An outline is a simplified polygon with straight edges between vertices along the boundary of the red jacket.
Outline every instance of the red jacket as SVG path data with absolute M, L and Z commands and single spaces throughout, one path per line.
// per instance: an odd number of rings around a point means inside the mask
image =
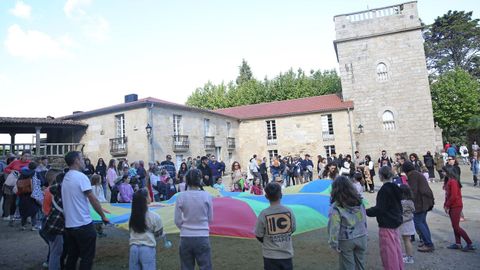
M 20 160 L 13 160 L 4 170 L 4 171 L 6 174 L 10 174 L 13 170 L 20 172 L 22 168 L 29 165 L 30 161 L 31 160 L 25 160 L 27 161 L 23 162 Z
M 446 193 L 444 207 L 449 209 L 452 208 L 463 207 L 462 199 L 461 190 L 459 183 L 454 179 L 449 179 L 447 183 L 444 188 Z

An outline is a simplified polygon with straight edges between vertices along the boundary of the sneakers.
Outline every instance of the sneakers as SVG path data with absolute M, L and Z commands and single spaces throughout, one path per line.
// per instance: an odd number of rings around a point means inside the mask
M 40 231 L 38 230 L 40 229 L 35 226 L 34 225 L 31 229 L 31 231 Z
M 471 251 L 475 251 L 476 249 L 476 248 L 473 244 L 469 244 L 462 248 L 462 251 L 467 252 Z
M 3 217 L 3 219 L 1 220 L 6 221 L 10 221 L 10 217 L 6 216 L 8 217 Z
M 459 244 L 452 244 L 448 246 L 447 245 L 447 249 L 455 249 L 459 250 L 457 249 L 462 249 L 462 246 Z
M 48 269 L 48 261 L 42 263 L 42 267 Z
M 434 247 L 432 246 L 428 246 L 424 245 L 424 246 L 418 248 L 417 250 L 420 252 L 432 252 L 434 251 Z
M 414 263 L 414 259 L 413 256 L 404 256 L 403 258 L 403 262 L 406 264 L 412 264 Z

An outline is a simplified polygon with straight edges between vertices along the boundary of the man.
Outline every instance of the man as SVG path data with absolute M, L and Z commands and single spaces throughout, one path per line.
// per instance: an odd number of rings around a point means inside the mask
M 384 167 L 382 166 L 387 166 L 391 168 L 392 168 L 392 164 L 393 162 L 392 158 L 387 156 L 387 154 L 386 150 L 382 150 L 381 155 L 381 156 L 378 160 L 378 164 L 379 168 Z
M 465 144 L 462 144 L 459 150 L 460 153 L 462 158 L 463 165 L 470 165 L 469 160 L 469 151 Z
M 453 144 L 449 146 L 446 151 L 448 156 L 455 157 L 457 156 L 457 150 L 454 144 Z
M 141 159 L 138 163 L 138 168 L 137 166 L 136 171 L 139 181 L 139 188 L 143 188 L 145 187 L 146 175 L 147 174 L 145 169 L 144 166 L 144 161 L 142 160 Z
M 306 153 L 305 158 L 302 163 L 302 167 L 304 176 L 304 181 L 308 182 L 312 180 L 313 174 L 313 162 L 310 158 L 310 155 Z
M 363 175 L 363 171 L 365 166 L 365 161 L 360 155 L 359 151 L 355 151 L 355 161 L 354 159 L 355 170 L 362 173 Z
M 171 161 L 172 159 L 171 155 L 167 155 L 166 158 L 166 160 L 161 162 L 160 165 L 162 168 L 166 169 L 169 174 L 171 179 L 176 179 L 176 171 L 175 164 Z
M 201 162 L 199 166 L 196 168 L 198 169 L 202 172 L 203 184 L 206 185 L 214 187 L 213 186 L 214 184 L 212 180 L 212 172 L 208 164 L 208 159 L 206 156 L 202 156 L 200 160 Z
M 472 145 L 472 151 L 476 152 L 480 149 L 479 146 L 475 140 Z
M 411 162 L 407 161 L 402 165 L 403 172 L 405 172 L 407 176 L 407 180 L 413 194 L 413 199 L 415 207 L 414 220 L 415 228 L 419 233 L 420 236 L 423 241 L 424 245 L 418 248 L 418 251 L 423 252 L 431 252 L 435 249 L 431 238 L 431 234 L 428 225 L 426 221 L 427 212 L 433 209 L 434 201 L 434 197 L 433 193 L 428 184 L 424 176 L 420 173 L 416 171 L 414 166 Z
M 254 178 L 254 180 L 259 179 L 260 179 L 259 166 L 256 153 L 255 153 L 250 161 L 249 166 L 249 168 L 250 172 Z
M 67 165 L 69 169 L 64 178 L 61 189 L 62 198 L 65 221 L 67 248 L 67 256 L 66 269 L 76 269 L 77 261 L 80 256 L 80 269 L 92 269 L 93 262 L 95 255 L 96 238 L 97 234 L 90 215 L 89 202 L 93 208 L 100 216 L 104 223 L 108 223 L 109 219 L 105 215 L 100 204 L 93 193 L 91 184 L 87 176 L 82 173 L 84 169 L 85 165 L 83 157 L 81 153 L 77 151 L 72 151 L 66 154 L 65 159 Z
M 211 178 L 212 184 L 212 185 L 216 183 L 216 180 L 222 176 L 222 165 L 218 162 L 217 161 L 215 155 L 211 155 L 210 160 L 211 161 L 207 164 L 210 168 L 212 175 L 212 180 Z

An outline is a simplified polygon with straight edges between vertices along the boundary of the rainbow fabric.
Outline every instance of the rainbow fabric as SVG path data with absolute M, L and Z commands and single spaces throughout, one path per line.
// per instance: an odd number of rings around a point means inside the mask
M 261 211 L 269 206 L 269 203 L 265 196 L 259 196 L 244 192 L 220 192 L 214 189 L 208 187 L 204 189 L 211 194 L 213 198 L 213 221 L 210 225 L 210 231 L 211 235 L 242 238 L 255 238 L 254 229 L 257 217 Z M 325 227 L 328 221 L 328 213 L 330 205 L 329 198 L 332 180 L 316 180 L 305 184 L 288 187 L 283 190 L 282 204 L 286 205 L 292 209 L 296 217 L 297 227 L 295 234 L 303 233 Z M 149 207 L 150 211 L 156 212 L 161 216 L 164 227 L 164 231 L 168 234 L 179 233 L 179 229 L 174 224 L 174 207 L 177 194 L 169 200 L 159 203 L 152 203 Z M 128 229 L 128 220 L 130 216 L 130 211 L 131 205 L 127 203 L 121 203 L 117 204 L 102 204 L 103 208 L 110 212 L 107 216 L 113 224 L 115 224 L 124 229 Z M 92 217 L 97 223 L 102 219 L 91 209 Z

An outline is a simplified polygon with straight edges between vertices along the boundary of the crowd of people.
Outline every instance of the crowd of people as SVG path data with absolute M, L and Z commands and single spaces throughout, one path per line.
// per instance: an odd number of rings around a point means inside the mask
M 269 160 L 253 155 L 245 169 L 236 161 L 232 163 L 230 172 L 226 172 L 226 166 L 213 155 L 185 159 L 177 168 L 169 154 L 163 162 L 149 162 L 146 167 L 143 161 L 110 160 L 107 165 L 101 157 L 95 166 L 79 152 L 69 152 L 65 157 L 67 168 L 53 177 L 48 175 L 50 167 L 46 156 L 33 161 L 28 150 L 18 157 L 12 155 L 0 163 L 2 174 L 3 219 L 13 226 L 16 220 L 20 220 L 20 230 L 26 230 L 28 221 L 50 247 L 45 264 L 50 269 L 75 269 L 80 258 L 80 269 L 91 269 L 95 255 L 96 237 L 105 237 L 102 224 L 110 223 L 100 203 L 131 203 L 130 234 L 130 269 L 155 269 L 155 254 L 156 238 L 163 235 L 162 218 L 148 210 L 148 203 L 168 200 L 177 192 L 174 220 L 180 231 L 180 253 L 181 269 L 194 269 L 196 263 L 203 269 L 212 269 L 209 229 L 214 214 L 211 197 L 203 188 L 209 186 L 219 191 L 246 192 L 256 195 L 265 195 L 271 206 L 260 213 L 254 231 L 262 246 L 265 269 L 292 269 L 293 248 L 291 236 L 296 226 L 294 212 L 281 204 L 282 189 L 288 186 L 302 184 L 313 180 L 315 168 L 319 179 L 332 179 L 331 205 L 328 227 L 330 246 L 338 252 L 341 269 L 364 269 L 367 246 L 366 217 L 376 217 L 379 228 L 380 255 L 385 269 L 403 269 L 404 263 L 414 263 L 412 240 L 419 235 L 419 252 L 431 252 L 435 249 L 426 219 L 428 213 L 434 207 L 434 195 L 428 184 L 441 179 L 445 193 L 444 210 L 450 217 L 456 241 L 447 248 L 468 251 L 476 249 L 468 235 L 459 225 L 462 214 L 461 182 L 457 154 L 462 157 L 461 161 L 472 170 L 474 185 L 477 186 L 480 163 L 478 159 L 479 146 L 474 143 L 466 162 L 463 158 L 463 147 L 447 144 L 444 150 L 433 155 L 428 151 L 421 162 L 417 154 L 398 153 L 391 159 L 384 150 L 375 163 L 369 154 L 362 157 L 357 150 L 353 158 L 349 155 L 337 155 L 333 152 L 325 158 L 319 155 L 315 166 L 309 155 L 283 157 L 277 154 Z M 374 178 L 377 174 L 383 184 L 378 191 L 375 206 L 366 210 L 362 201 L 363 192 L 375 192 Z M 90 212 L 90 205 L 102 219 L 102 223 L 93 224 Z M 231 189 L 227 188 L 222 181 L 226 177 L 231 179 Z M 402 241 L 405 247 L 402 253 Z M 461 244 L 463 238 L 466 245 Z

